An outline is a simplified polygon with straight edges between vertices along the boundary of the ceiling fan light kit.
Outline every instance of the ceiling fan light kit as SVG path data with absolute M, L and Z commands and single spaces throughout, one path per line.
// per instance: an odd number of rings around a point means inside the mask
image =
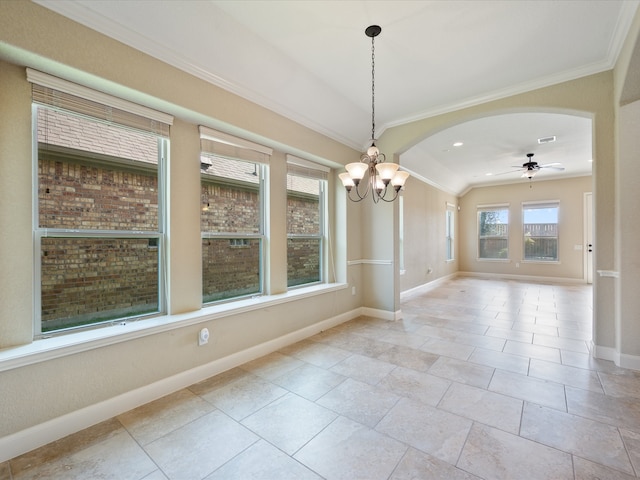
M 397 198 L 409 175 L 407 171 L 400 171 L 398 164 L 387 162 L 384 153 L 381 153 L 375 143 L 375 49 L 374 40 L 381 32 L 381 27 L 377 25 L 371 25 L 365 29 L 365 35 L 371 39 L 371 58 L 372 70 L 371 93 L 372 114 L 371 145 L 361 157 L 359 162 L 350 163 L 345 166 L 346 172 L 338 174 L 347 192 L 347 196 L 351 201 L 358 202 L 364 199 L 371 193 L 374 204 L 380 201 L 391 202 Z M 364 191 L 359 190 L 363 183 L 367 185 L 362 187 Z M 389 199 L 386 195 L 391 191 Z M 355 199 L 350 193 L 355 193 Z M 363 181 L 366 175 L 368 179 Z M 392 188 L 388 188 L 390 184 Z

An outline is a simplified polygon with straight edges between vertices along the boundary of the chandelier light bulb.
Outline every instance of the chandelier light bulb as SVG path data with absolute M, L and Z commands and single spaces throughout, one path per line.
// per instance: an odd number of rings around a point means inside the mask
M 362 178 L 363 178 L 369 167 L 366 163 L 360 162 L 354 162 L 346 165 L 345 168 L 356 186 Z
M 339 174 L 339 177 L 342 182 L 343 186 L 350 192 L 351 188 L 355 186 L 355 184 L 353 180 L 347 172 Z
M 375 167 L 378 174 L 386 186 L 390 182 L 396 173 L 400 165 L 393 163 L 378 163 Z
M 391 184 L 396 188 L 394 189 L 398 190 L 403 187 L 407 179 L 410 175 L 408 172 L 404 171 L 397 171 L 391 181 Z

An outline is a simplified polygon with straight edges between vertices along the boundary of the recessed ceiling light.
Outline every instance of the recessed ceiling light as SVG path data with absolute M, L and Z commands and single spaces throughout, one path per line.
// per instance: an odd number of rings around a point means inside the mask
M 459 147 L 463 145 L 463 142 L 456 142 L 454 143 L 453 144 L 454 147 Z
M 494 174 L 492 173 L 487 173 L 484 175 L 488 176 L 492 176 Z

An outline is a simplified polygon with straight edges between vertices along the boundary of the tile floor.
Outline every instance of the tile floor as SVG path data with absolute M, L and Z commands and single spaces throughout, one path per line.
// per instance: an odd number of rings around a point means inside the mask
M 640 471 L 640 374 L 590 357 L 588 347 L 591 334 L 591 287 L 584 285 L 552 285 L 460 277 L 428 293 L 403 302 L 404 320 L 392 322 L 362 317 L 180 391 L 0 465 L 0 480 L 40 478 L 65 479 L 261 479 L 272 480 L 295 479 L 510 479 L 631 479 Z

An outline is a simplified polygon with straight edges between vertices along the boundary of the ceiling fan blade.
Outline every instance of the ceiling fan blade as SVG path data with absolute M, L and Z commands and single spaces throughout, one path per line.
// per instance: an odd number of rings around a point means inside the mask
M 554 170 L 562 171 L 566 169 L 560 164 L 546 164 L 548 165 L 543 165 L 539 167 L 542 168 L 546 168 Z
M 562 167 L 562 164 L 558 162 L 554 162 L 556 163 L 552 163 L 541 165 L 541 167 Z
M 510 174 L 517 173 L 521 171 L 522 171 L 522 167 L 515 167 L 513 167 L 518 169 L 516 170 L 514 170 L 502 172 L 494 174 L 491 175 L 493 176 L 497 176 L 506 174 Z

